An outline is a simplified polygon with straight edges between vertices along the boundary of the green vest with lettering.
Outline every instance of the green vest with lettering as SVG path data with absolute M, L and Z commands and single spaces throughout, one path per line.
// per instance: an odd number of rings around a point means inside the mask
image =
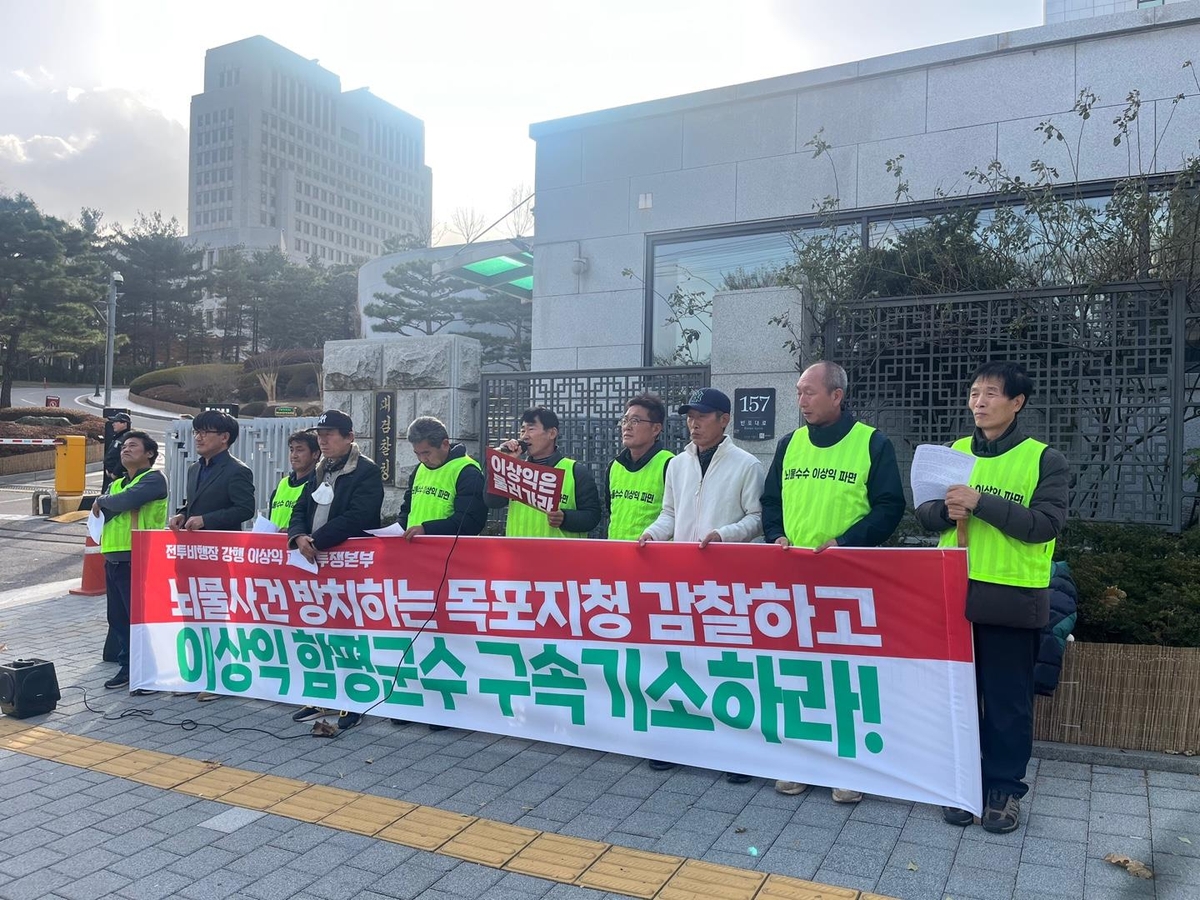
M 303 482 L 298 486 L 293 487 L 290 483 L 290 475 L 285 475 L 280 482 L 273 496 L 270 511 L 270 521 L 282 530 L 287 530 L 290 525 L 293 508 L 298 501 L 307 482 Z
M 552 537 L 585 538 L 586 534 L 565 531 L 549 525 L 546 512 L 516 500 L 511 500 L 508 507 L 506 526 L 506 535 L 524 537 Z M 566 510 L 576 510 L 575 486 L 573 470 L 574 460 L 564 457 L 554 466 L 564 471 L 562 494 L 559 509 Z
M 970 579 L 989 583 L 1045 589 L 1050 581 L 1055 540 L 1032 545 L 1007 535 L 995 527 L 972 516 L 967 521 L 968 574 Z M 983 494 L 995 494 L 1028 508 L 1040 477 L 1040 462 L 1047 445 L 1032 438 L 1027 438 L 1018 445 L 997 457 L 977 457 L 968 486 Z M 957 546 L 956 529 L 952 528 L 942 533 L 938 546 L 951 548 Z M 955 441 L 952 448 L 973 455 L 971 436 Z
M 875 428 L 856 421 L 847 434 L 833 446 L 825 448 L 813 445 L 807 427 L 798 428 L 793 434 L 784 455 L 781 476 L 781 496 L 785 535 L 794 546 L 814 548 L 841 535 L 870 511 L 867 483 L 871 465 L 870 441 Z
M 106 521 L 103 527 L 101 538 L 101 553 L 128 551 L 131 550 L 132 530 L 161 530 L 166 526 L 168 500 L 163 498 L 145 504 L 137 509 L 122 512 Z M 109 496 L 116 496 L 134 485 L 144 477 L 152 469 L 146 469 L 130 480 L 123 478 L 113 481 L 109 488 Z
M 609 479 L 610 521 L 607 537 L 612 540 L 637 540 L 657 518 L 661 511 L 664 491 L 664 469 L 674 454 L 661 448 L 639 471 L 631 472 L 615 460 L 610 464 Z
M 435 470 L 419 463 L 413 483 L 407 525 L 410 529 L 430 521 L 446 519 L 453 515 L 457 480 L 462 470 L 469 465 L 480 470 L 479 462 L 465 455 L 447 461 Z

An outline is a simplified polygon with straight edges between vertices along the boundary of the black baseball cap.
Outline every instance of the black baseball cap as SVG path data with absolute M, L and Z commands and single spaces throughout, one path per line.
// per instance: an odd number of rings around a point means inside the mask
M 710 387 L 693 391 L 689 397 L 687 403 L 679 407 L 678 413 L 684 415 L 690 411 L 705 413 L 715 412 L 723 414 L 729 414 L 731 410 L 731 402 L 728 396 L 719 390 Z
M 120 412 L 114 414 L 109 417 L 109 421 L 114 422 L 121 422 L 132 425 L 131 418 L 127 413 Z
M 344 434 L 354 431 L 352 419 L 344 413 L 338 410 L 331 409 L 323 412 L 314 427 L 316 429 L 335 429 Z

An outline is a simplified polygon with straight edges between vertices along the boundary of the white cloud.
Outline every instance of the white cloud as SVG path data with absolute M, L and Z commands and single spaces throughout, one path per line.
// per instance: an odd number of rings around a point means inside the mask
M 183 126 L 145 104 L 137 95 L 123 89 L 89 90 L 75 87 L 57 88 L 52 73 L 23 70 L 0 77 L 0 108 L 5 109 L 5 134 L 0 135 L 0 190 L 25 193 L 49 213 L 73 219 L 84 206 L 102 209 L 108 222 L 131 223 L 138 211 L 150 212 L 161 209 L 166 215 L 182 217 L 186 214 L 188 136 Z

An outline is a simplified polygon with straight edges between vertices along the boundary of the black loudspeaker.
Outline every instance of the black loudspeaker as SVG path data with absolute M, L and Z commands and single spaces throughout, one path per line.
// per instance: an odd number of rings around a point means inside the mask
M 8 664 L 0 665 L 0 712 L 14 718 L 23 718 L 47 713 L 55 709 L 61 696 L 53 663 L 39 659 L 18 659 Z

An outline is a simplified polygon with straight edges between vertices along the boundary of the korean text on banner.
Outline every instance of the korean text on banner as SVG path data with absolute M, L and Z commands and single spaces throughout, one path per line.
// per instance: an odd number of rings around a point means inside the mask
M 515 545 L 503 538 L 354 539 L 323 555 L 314 575 L 287 566 L 277 537 L 249 533 L 135 533 L 132 688 L 191 689 L 360 711 L 694 765 L 855 789 L 887 796 L 981 811 L 979 748 L 971 629 L 962 614 L 967 580 L 964 551 L 936 549 L 810 551 L 749 544 L 685 544 L 527 539 Z
M 490 448 L 485 448 L 485 464 L 487 471 L 486 489 L 490 493 L 516 500 L 546 512 L 558 509 L 561 499 L 565 473 L 559 468 L 532 463 Z

